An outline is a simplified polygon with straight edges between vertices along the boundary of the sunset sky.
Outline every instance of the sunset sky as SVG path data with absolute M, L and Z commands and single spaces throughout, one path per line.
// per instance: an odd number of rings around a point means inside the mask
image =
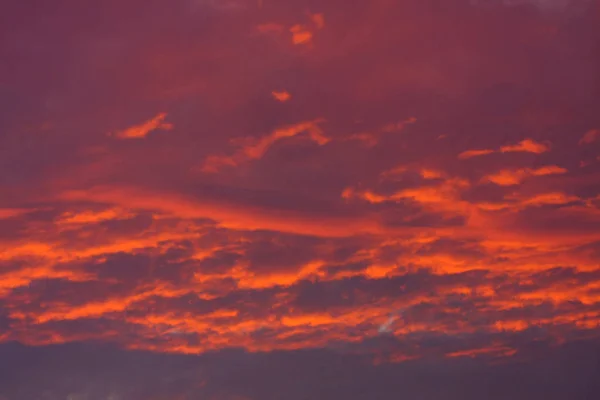
M 0 12 L 0 400 L 561 400 L 600 399 L 600 1 L 582 0 L 2 0 Z

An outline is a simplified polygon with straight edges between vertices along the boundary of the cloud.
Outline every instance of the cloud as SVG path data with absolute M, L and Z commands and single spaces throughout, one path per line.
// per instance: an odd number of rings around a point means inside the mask
M 568 171 L 564 168 L 554 165 L 550 165 L 534 169 L 528 168 L 512 170 L 502 170 L 494 174 L 489 175 L 482 178 L 482 181 L 488 181 L 501 186 L 508 186 L 517 185 L 529 177 L 538 176 L 544 176 L 558 174 L 563 174 Z
M 268 135 L 258 138 L 237 138 L 231 142 L 239 148 L 233 155 L 229 156 L 212 155 L 208 157 L 200 170 L 207 173 L 217 172 L 223 167 L 235 167 L 252 160 L 260 159 L 270 148 L 278 142 L 304 133 L 308 133 L 308 138 L 312 141 L 321 146 L 327 144 L 330 140 L 323 132 L 319 124 L 325 121 L 321 119 L 303 122 L 276 129 Z
M 478 149 L 474 150 L 467 150 L 459 154 L 458 158 L 461 159 L 466 159 L 474 157 L 486 155 L 491 154 L 495 152 L 494 150 L 486 149 Z
M 592 130 L 587 131 L 581 139 L 580 138 L 579 144 L 582 145 L 586 144 L 590 144 L 596 141 L 600 135 L 600 130 L 596 129 L 592 129 Z
M 172 124 L 163 122 L 167 115 L 166 113 L 159 113 L 153 118 L 141 124 L 133 126 L 124 130 L 116 132 L 112 135 L 120 139 L 137 139 L 144 138 L 150 133 L 156 130 L 170 130 L 174 128 Z
M 526 152 L 530 153 L 539 154 L 549 151 L 549 146 L 541 143 L 536 142 L 530 139 L 526 139 L 514 145 L 502 146 L 499 151 L 504 153 L 509 152 Z
M 501 146 L 498 150 L 484 149 L 480 149 L 468 150 L 461 152 L 458 156 L 459 159 L 467 159 L 480 156 L 483 156 L 495 153 L 508 153 L 521 152 L 537 154 L 541 154 L 549 151 L 551 149 L 547 144 L 539 143 L 531 139 L 525 139 L 517 143 L 503 146 Z
M 580 201 L 579 197 L 559 192 L 552 192 L 550 193 L 545 193 L 539 194 L 526 198 L 521 199 L 521 205 L 528 206 L 552 205 L 562 205 L 574 202 Z
M 284 102 L 288 101 L 291 97 L 291 95 L 286 91 L 273 91 L 272 93 L 273 99 L 274 97 L 277 101 Z
M 308 23 L 299 23 L 291 24 L 287 28 L 285 24 L 274 22 L 270 22 L 259 24 L 256 28 L 259 33 L 266 34 L 281 35 L 285 34 L 290 36 L 292 44 L 298 46 L 312 46 L 313 39 L 316 32 L 322 30 L 325 26 L 325 17 L 323 13 L 314 13 L 316 14 L 307 13 L 304 19 L 308 19 Z
M 313 33 L 310 31 L 305 29 L 305 27 L 301 25 L 293 25 L 290 29 L 292 36 L 292 43 L 296 45 L 301 45 L 310 43 L 313 37 Z
M 325 26 L 325 18 L 323 13 L 310 14 L 309 12 L 308 17 L 310 23 L 309 25 L 297 24 L 293 26 L 289 29 L 292 35 L 292 43 L 295 45 L 306 45 L 311 43 L 315 32 L 324 28 Z
M 207 218 L 217 221 L 222 227 L 230 229 L 255 230 L 266 229 L 276 231 L 304 234 L 319 236 L 349 236 L 362 233 L 376 232 L 381 228 L 371 221 L 360 218 L 342 218 L 334 217 L 332 221 L 325 223 L 323 218 L 306 218 L 301 215 L 290 212 L 283 212 L 225 203 L 217 200 L 208 199 L 195 201 L 178 195 L 171 195 L 164 193 L 154 193 L 133 188 L 105 187 L 100 187 L 86 191 L 71 191 L 61 194 L 61 199 L 69 201 L 96 201 L 118 205 L 124 207 L 145 210 L 169 214 L 184 219 L 194 219 Z

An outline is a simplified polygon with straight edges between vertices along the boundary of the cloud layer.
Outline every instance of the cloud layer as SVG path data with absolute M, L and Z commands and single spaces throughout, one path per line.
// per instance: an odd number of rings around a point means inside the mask
M 543 398 L 544 393 L 566 393 L 586 380 L 567 373 L 560 360 L 576 365 L 575 355 L 596 350 L 600 331 L 600 98 L 598 45 L 600 8 L 592 2 L 533 2 L 539 7 L 485 7 L 464 0 L 344 2 L 340 0 L 287 2 L 261 1 L 105 1 L 92 6 L 61 0 L 50 6 L 11 2 L 0 21 L 0 92 L 0 340 L 0 376 L 19 360 L 49 357 L 30 388 L 21 379 L 0 381 L 0 399 L 188 399 L 200 393 L 214 399 L 282 398 L 279 381 L 291 384 L 290 398 L 390 398 L 398 374 L 436 382 L 460 397 L 460 387 L 450 384 L 457 366 L 502 388 L 512 377 L 508 364 L 523 367 L 526 384 L 510 398 Z M 101 358 L 103 349 L 109 353 L 99 368 L 114 388 L 63 381 L 75 364 L 90 365 L 84 354 Z M 119 362 L 170 365 L 159 372 L 145 371 L 127 383 L 109 374 Z M 542 389 L 543 359 L 549 362 L 552 377 L 565 376 L 565 385 L 546 392 Z M 328 363 L 335 365 L 339 386 L 317 379 L 310 365 L 318 365 L 326 376 Z M 301 382 L 325 391 L 293 385 L 280 376 L 297 364 Z M 480 398 L 487 389 L 462 383 L 466 399 Z M 222 373 L 206 372 L 206 359 L 224 367 Z M 538 11 L 559 8 L 566 19 Z M 156 381 L 156 393 L 137 381 Z M 412 396 L 432 385 L 413 385 Z M 230 363 L 242 363 L 239 372 L 229 372 Z M 195 365 L 191 375 L 184 375 L 185 365 Z

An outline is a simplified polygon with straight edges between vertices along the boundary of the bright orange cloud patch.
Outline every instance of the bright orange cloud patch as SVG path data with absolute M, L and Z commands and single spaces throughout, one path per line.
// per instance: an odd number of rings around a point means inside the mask
M 504 153 L 509 152 L 527 152 L 536 154 L 540 154 L 549 151 L 549 146 L 545 145 L 546 144 L 536 142 L 530 139 L 526 139 L 514 145 L 509 145 L 501 147 L 500 151 Z
M 124 130 L 114 133 L 114 136 L 120 139 L 137 139 L 146 137 L 150 133 L 156 130 L 169 130 L 173 129 L 173 125 L 169 123 L 163 122 L 167 115 L 166 113 L 160 113 L 153 118 L 141 124 L 133 126 Z
M 324 14 L 320 13 L 315 14 L 309 14 L 309 17 L 311 24 L 307 26 L 308 25 L 297 24 L 291 27 L 290 31 L 292 34 L 292 40 L 293 44 L 298 45 L 305 45 L 310 43 L 313 39 L 314 31 L 317 31 L 323 29 L 325 25 L 325 19 Z
M 284 102 L 288 101 L 291 97 L 291 95 L 286 91 L 273 91 L 272 93 L 273 99 L 274 97 L 277 101 Z
M 290 32 L 292 33 L 292 40 L 293 44 L 297 45 L 306 44 L 312 40 L 313 34 L 311 31 L 307 30 L 301 25 L 295 25 L 290 28 Z

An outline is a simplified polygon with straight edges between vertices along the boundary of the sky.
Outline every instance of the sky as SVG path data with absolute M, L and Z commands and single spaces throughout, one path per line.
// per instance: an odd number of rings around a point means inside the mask
M 600 5 L 596 0 L 126 0 L 81 1 L 4 0 L 0 17 L 0 400 L 247 400 L 478 399 L 544 400 L 600 398 L 600 169 Z

